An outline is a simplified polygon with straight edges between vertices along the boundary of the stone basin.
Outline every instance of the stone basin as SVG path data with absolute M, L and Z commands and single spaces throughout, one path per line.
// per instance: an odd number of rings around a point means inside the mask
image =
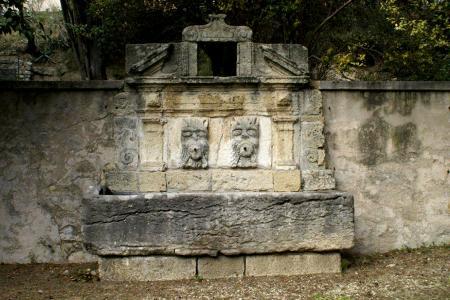
M 83 231 L 85 246 L 92 252 L 101 256 L 173 255 L 182 256 L 205 256 L 278 253 L 283 252 L 322 252 L 337 251 L 352 248 L 354 237 L 353 200 L 352 194 L 336 191 L 322 191 L 320 192 L 278 192 L 178 193 L 160 193 L 125 195 L 96 195 L 83 200 Z

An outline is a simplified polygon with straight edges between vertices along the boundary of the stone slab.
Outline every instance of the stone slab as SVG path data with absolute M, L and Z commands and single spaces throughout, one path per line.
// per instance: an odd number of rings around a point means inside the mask
M 231 257 L 223 256 L 216 257 L 200 257 L 197 262 L 198 276 L 205 279 L 223 278 L 240 277 L 244 276 L 245 267 L 244 260 L 244 256 L 235 256 Z
M 316 274 L 321 273 L 341 273 L 341 261 L 339 253 L 301 253 L 297 254 L 286 254 L 262 255 L 246 256 L 246 276 L 265 276 L 288 275 Z
M 102 257 L 99 263 L 99 275 L 101 280 L 110 281 L 155 281 L 168 280 L 191 279 L 195 277 L 196 271 L 196 258 L 190 258 L 171 256 L 147 256 L 145 257 L 108 258 Z
M 184 255 L 207 255 L 214 256 L 220 253 L 227 255 L 269 253 L 291 251 L 329 251 L 352 248 L 354 236 L 353 207 L 353 197 L 347 193 L 330 191 L 328 192 L 268 193 L 157 193 L 142 195 L 98 195 L 83 199 L 82 231 L 87 249 L 98 255 L 149 255 L 153 254 Z

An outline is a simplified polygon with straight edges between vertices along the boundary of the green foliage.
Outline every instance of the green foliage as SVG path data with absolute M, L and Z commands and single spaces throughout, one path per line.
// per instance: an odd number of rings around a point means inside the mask
M 450 80 L 450 1 L 438 0 L 416 0 L 406 1 L 392 0 L 384 0 L 381 5 L 381 10 L 385 12 L 387 20 L 395 30 L 390 40 L 391 44 L 385 56 L 385 67 L 392 72 L 395 72 L 398 77 L 416 80 L 420 79 L 427 80 Z
M 14 31 L 18 31 L 22 34 L 27 34 L 31 31 L 30 20 L 30 16 L 25 12 L 24 7 L 25 0 L 0 0 L 0 34 L 8 34 Z
M 315 293 L 317 294 L 314 294 L 312 299 L 315 300 L 351 300 L 351 298 L 347 296 L 343 295 L 344 296 L 337 295 L 339 296 L 327 296 L 319 293 Z
M 34 60 L 37 61 L 48 60 L 55 51 L 59 49 L 69 49 L 69 43 L 66 30 L 65 29 L 62 14 L 58 11 L 41 11 L 39 12 L 31 12 L 31 24 L 35 32 L 36 41 L 41 52 L 41 55 Z
M 351 265 L 351 262 L 347 259 L 343 258 L 342 260 L 341 258 L 341 268 L 342 272 L 346 272 Z
M 36 56 L 37 61 L 48 57 L 56 48 L 68 48 L 68 43 L 65 34 L 64 25 L 62 21 L 62 17 L 60 12 L 37 12 L 29 8 L 31 5 L 24 0 L 0 0 L 0 33 L 4 35 L 9 34 L 19 33 L 27 39 L 28 43 L 26 51 Z

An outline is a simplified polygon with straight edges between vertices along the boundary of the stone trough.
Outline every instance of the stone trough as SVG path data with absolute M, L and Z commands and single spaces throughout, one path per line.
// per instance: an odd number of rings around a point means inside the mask
M 182 43 L 128 45 L 126 69 L 129 75 L 125 91 L 114 97 L 111 115 L 114 119 L 116 160 L 105 166 L 102 185 L 103 195 L 93 195 L 83 200 L 83 235 L 86 248 L 100 258 L 100 277 L 104 280 L 164 280 L 193 278 L 197 276 L 212 278 L 240 276 L 289 275 L 340 272 L 340 250 L 352 248 L 354 239 L 353 198 L 349 193 L 335 191 L 334 173 L 327 168 L 321 94 L 308 87 L 307 49 L 300 45 L 258 44 L 251 42 L 252 30 L 244 26 L 229 26 L 224 21 L 225 15 L 212 15 L 210 24 L 186 27 Z

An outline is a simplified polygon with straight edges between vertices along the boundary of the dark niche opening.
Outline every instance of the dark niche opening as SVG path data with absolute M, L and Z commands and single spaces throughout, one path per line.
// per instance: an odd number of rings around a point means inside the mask
M 233 42 L 198 42 L 197 61 L 198 63 L 197 68 L 198 76 L 218 76 L 222 77 L 231 76 L 236 76 L 237 52 L 237 43 Z

